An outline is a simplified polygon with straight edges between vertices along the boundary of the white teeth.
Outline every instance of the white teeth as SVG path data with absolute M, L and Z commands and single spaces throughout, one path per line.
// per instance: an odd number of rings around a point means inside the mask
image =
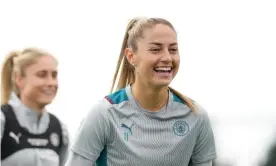
M 157 71 L 169 71 L 173 68 L 171 67 L 158 67 L 154 69 Z
M 43 94 L 44 93 L 48 95 L 53 95 L 54 93 L 54 91 L 52 90 L 43 90 Z

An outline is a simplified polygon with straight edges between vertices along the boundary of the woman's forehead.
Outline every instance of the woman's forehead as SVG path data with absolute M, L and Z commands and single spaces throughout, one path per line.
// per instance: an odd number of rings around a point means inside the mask
M 141 38 L 141 42 L 143 42 L 145 44 L 165 44 L 175 45 L 177 42 L 177 36 L 174 30 L 172 30 L 169 26 L 165 25 L 157 25 L 153 27 L 145 29 L 143 33 L 143 37 Z

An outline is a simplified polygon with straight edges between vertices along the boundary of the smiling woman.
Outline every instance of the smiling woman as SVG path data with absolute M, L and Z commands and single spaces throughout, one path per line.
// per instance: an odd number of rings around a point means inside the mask
M 207 112 L 195 102 L 169 87 L 169 85 L 177 74 L 179 68 L 180 60 L 177 41 L 177 35 L 171 23 L 165 19 L 159 18 L 143 18 L 131 20 L 127 28 L 123 42 L 120 55 L 114 77 L 114 79 L 110 94 L 96 104 L 82 122 L 75 139 L 66 166 L 73 166 L 77 165 L 88 166 L 94 165 L 101 166 L 114 165 L 127 166 L 132 165 L 169 166 L 211 166 L 213 161 L 216 157 L 216 152 L 213 132 L 209 120 Z M 117 76 L 119 76 L 118 85 L 115 89 L 114 85 L 117 80 Z
M 55 58 L 49 54 L 38 50 L 32 49 L 26 49 L 21 53 L 13 52 L 8 56 L 3 68 L 2 91 L 3 89 L 2 102 L 3 104 L 7 104 L 10 94 L 13 90 L 19 97 L 20 94 L 20 99 L 28 103 L 36 111 L 40 112 L 43 107 L 48 104 L 52 101 L 56 94 L 58 85 L 57 82 L 57 62 Z
M 1 165 L 5 166 L 10 165 L 47 166 L 49 165 L 58 166 L 63 164 L 67 155 L 68 141 L 68 131 L 64 124 L 59 121 L 58 118 L 46 111 L 44 107 L 52 102 L 56 95 L 58 87 L 57 72 L 57 60 L 50 54 L 37 48 L 28 48 L 20 52 L 13 52 L 9 54 L 3 64 L 2 70 L 1 109 Z

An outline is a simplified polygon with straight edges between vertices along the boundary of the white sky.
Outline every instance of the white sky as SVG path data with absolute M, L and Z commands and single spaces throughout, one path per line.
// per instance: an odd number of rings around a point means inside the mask
M 32 46 L 40 47 L 54 54 L 60 62 L 60 91 L 55 101 L 49 108 L 67 124 L 73 136 L 77 129 L 80 121 L 96 100 L 100 99 L 108 94 L 126 26 L 129 19 L 136 16 L 143 16 L 164 17 L 171 21 L 178 30 L 181 59 L 181 66 L 180 71 L 173 83 L 174 87 L 195 100 L 208 110 L 218 137 L 219 157 L 230 159 L 235 158 L 237 165 L 252 166 L 256 159 L 251 159 L 252 155 L 259 156 L 251 150 L 258 149 L 255 140 L 265 145 L 257 145 L 261 147 L 266 146 L 269 136 L 276 129 L 272 127 L 276 117 L 276 81 L 275 77 L 276 69 L 275 61 L 276 53 L 276 3 L 272 0 L 234 0 L 230 1 L 212 0 L 204 1 L 148 0 L 126 1 L 103 0 L 99 1 L 63 0 L 49 0 L 45 1 L 39 0 L 26 0 L 22 1 L 2 0 L 0 4 L 0 52 L 1 62 L 6 54 L 12 50 Z M 260 126 L 265 128 L 265 133 L 260 134 L 263 130 Z

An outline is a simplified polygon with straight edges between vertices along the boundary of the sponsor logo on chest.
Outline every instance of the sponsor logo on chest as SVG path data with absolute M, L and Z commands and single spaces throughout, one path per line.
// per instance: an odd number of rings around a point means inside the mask
M 54 132 L 50 134 L 49 138 L 27 138 L 25 137 L 26 140 L 30 145 L 35 146 L 46 146 L 50 143 L 51 145 L 55 147 L 59 146 L 60 143 L 59 136 L 57 133 Z M 20 142 L 22 138 L 24 139 L 24 137 L 21 133 L 15 134 L 15 133 L 11 131 L 10 133 L 9 131 L 9 136 L 17 143 L 15 144 L 20 144 Z
M 47 146 L 49 142 L 48 139 L 36 138 L 29 138 L 28 137 L 27 142 L 33 146 Z
M 60 141 L 59 138 L 58 134 L 54 133 L 50 133 L 52 134 L 50 135 L 49 139 L 41 138 L 29 138 L 28 137 L 27 142 L 33 146 L 47 146 L 49 143 L 55 147 L 59 146 Z

